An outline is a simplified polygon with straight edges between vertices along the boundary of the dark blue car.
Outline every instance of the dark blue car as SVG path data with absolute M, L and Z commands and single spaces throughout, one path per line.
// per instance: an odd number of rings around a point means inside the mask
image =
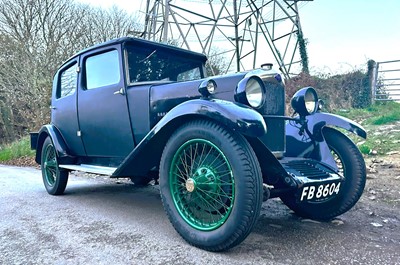
M 222 251 L 237 245 L 247 237 L 258 218 L 262 202 L 269 198 L 278 197 L 299 216 L 320 220 L 328 220 L 346 212 L 359 200 L 365 186 L 366 172 L 364 160 L 354 142 L 333 127 L 342 128 L 365 138 L 367 133 L 359 124 L 342 117 L 321 112 L 318 96 L 312 87 L 301 88 L 290 101 L 296 115 L 285 117 L 285 88 L 281 76 L 268 65 L 261 69 L 214 77 L 206 77 L 204 55 L 161 44 L 133 38 L 120 38 L 83 50 L 65 62 L 54 76 L 51 104 L 51 123 L 43 126 L 38 133 L 31 133 L 31 143 L 36 152 L 36 160 L 41 166 L 44 184 L 49 194 L 60 195 L 66 188 L 69 171 L 74 170 L 109 175 L 113 178 L 129 177 L 135 184 L 144 185 L 153 180 L 159 182 L 162 201 L 170 221 L 179 234 L 192 245 L 211 251 Z

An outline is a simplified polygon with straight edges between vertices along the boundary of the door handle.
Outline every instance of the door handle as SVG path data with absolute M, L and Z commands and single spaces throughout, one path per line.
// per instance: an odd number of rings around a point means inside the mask
M 117 94 L 121 95 L 125 95 L 125 93 L 124 88 L 120 88 L 119 90 L 114 92 L 113 94 L 115 95 L 119 95 Z

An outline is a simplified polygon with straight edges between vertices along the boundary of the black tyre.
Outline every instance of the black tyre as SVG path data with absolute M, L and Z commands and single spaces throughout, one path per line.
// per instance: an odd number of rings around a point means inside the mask
M 253 150 L 245 138 L 210 121 L 198 120 L 186 124 L 179 128 L 170 138 L 163 152 L 160 164 L 160 191 L 163 204 L 170 221 L 179 234 L 188 242 L 197 247 L 210 251 L 221 251 L 231 248 L 244 240 L 251 231 L 258 218 L 262 201 L 262 178 L 260 166 Z
M 65 170 L 61 170 L 58 165 L 57 155 L 54 146 L 50 137 L 47 137 L 44 142 L 42 149 L 41 158 L 41 168 L 44 185 L 48 193 L 52 195 L 61 195 L 65 190 L 68 180 L 68 176 L 69 172 Z
M 328 145 L 337 163 L 340 172 L 345 178 L 341 186 L 338 196 L 323 203 L 304 203 L 300 204 L 296 203 L 295 196 L 291 194 L 281 197 L 283 202 L 298 215 L 307 218 L 325 221 L 329 220 L 350 210 L 360 198 L 364 189 L 366 181 L 366 169 L 363 157 L 356 145 L 346 136 L 333 128 L 325 127 L 323 130 L 323 134 Z

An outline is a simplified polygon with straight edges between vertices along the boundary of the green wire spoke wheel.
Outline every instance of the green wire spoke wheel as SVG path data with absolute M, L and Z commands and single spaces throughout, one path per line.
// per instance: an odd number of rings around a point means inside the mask
M 58 195 L 62 194 L 65 190 L 67 184 L 68 178 L 68 171 L 60 170 L 58 164 L 56 151 L 52 142 L 48 136 L 43 143 L 41 158 L 41 164 L 42 176 L 45 188 L 49 194 L 54 195 Z
M 244 240 L 251 231 L 259 215 L 262 201 L 262 175 L 256 156 L 250 145 L 244 137 L 210 121 L 196 120 L 183 125 L 175 131 L 166 145 L 160 163 L 160 188 L 161 196 L 165 210 L 173 226 L 182 237 L 192 245 L 211 251 L 221 251 L 231 248 Z
M 219 148 L 209 141 L 202 139 L 194 139 L 186 142 L 179 148 L 173 159 L 171 168 L 169 174 L 169 184 L 175 206 L 183 219 L 195 229 L 207 231 L 215 229 L 221 226 L 228 218 L 233 206 L 235 193 L 234 180 L 232 170 L 228 160 Z

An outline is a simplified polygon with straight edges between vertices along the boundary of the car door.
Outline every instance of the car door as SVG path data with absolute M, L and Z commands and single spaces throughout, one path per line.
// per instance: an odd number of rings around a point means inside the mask
M 68 154 L 75 156 L 84 156 L 85 152 L 81 138 L 79 135 L 79 128 L 77 112 L 77 96 L 78 74 L 79 67 L 78 66 L 78 58 L 73 58 L 63 66 L 60 69 L 54 77 L 51 110 L 51 119 L 52 123 L 60 132 L 68 148 Z
M 134 148 L 134 143 L 129 115 L 128 105 L 125 90 L 126 90 L 125 81 L 123 77 L 123 68 L 120 44 L 115 46 L 106 47 L 101 50 L 91 51 L 82 55 L 80 64 L 82 68 L 80 78 L 78 93 L 78 116 L 80 127 L 81 135 L 87 155 L 93 157 L 125 157 Z

